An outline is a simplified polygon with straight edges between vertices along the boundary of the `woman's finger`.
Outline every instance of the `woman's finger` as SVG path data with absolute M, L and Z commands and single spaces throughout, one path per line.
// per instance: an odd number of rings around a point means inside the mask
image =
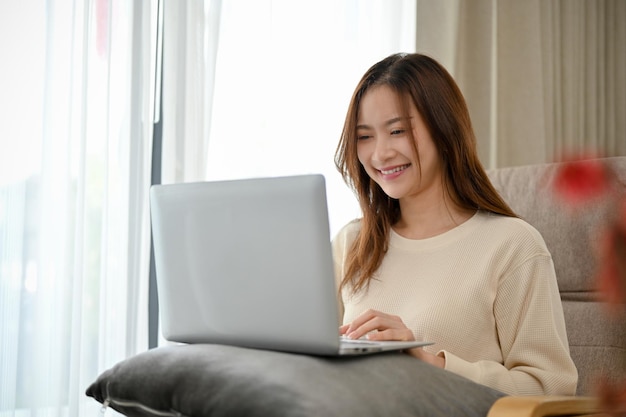
M 355 319 L 350 323 L 350 329 L 353 330 L 361 326 L 365 323 L 370 321 L 378 317 L 401 322 L 401 320 L 399 317 L 387 314 L 377 310 L 369 309 L 361 314 Z
M 409 341 L 416 340 L 411 330 L 405 327 L 403 328 L 390 328 L 385 330 L 381 330 L 367 334 L 367 339 L 375 341 L 393 340 L 402 341 Z
M 346 335 L 351 338 L 357 339 L 371 332 L 375 331 L 382 332 L 389 331 L 380 335 L 376 336 L 376 340 L 413 340 L 412 332 L 406 326 L 399 317 L 387 314 L 374 310 L 368 310 L 356 319 L 344 330 Z
M 369 310 L 358 316 L 355 320 L 350 323 L 348 328 L 346 331 L 346 336 L 357 339 L 361 337 L 367 333 L 379 329 L 383 325 L 382 321 L 383 313 L 375 310 Z

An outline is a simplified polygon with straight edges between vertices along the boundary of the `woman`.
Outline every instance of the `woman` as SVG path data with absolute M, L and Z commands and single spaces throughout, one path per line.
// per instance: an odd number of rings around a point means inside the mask
M 429 57 L 418 54 L 397 54 L 388 57 L 370 68 L 360 81 L 352 98 L 335 158 L 337 167 L 358 198 L 363 217 L 348 224 L 333 239 L 333 251 L 340 288 L 343 320 L 340 333 L 352 338 L 366 337 L 373 340 L 426 340 L 436 343 L 431 346 L 408 351 L 412 356 L 506 393 L 521 395 L 576 394 L 577 372 L 570 356 L 563 316 L 552 259 L 540 234 L 529 224 L 518 218 L 493 188 L 477 156 L 475 139 L 465 101 L 455 82 L 442 66 Z

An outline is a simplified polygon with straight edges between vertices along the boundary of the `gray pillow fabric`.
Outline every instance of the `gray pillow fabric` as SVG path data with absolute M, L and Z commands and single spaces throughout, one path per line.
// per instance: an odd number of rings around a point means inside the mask
M 213 417 L 254 416 L 334 417 L 394 416 L 463 417 L 485 416 L 493 403 L 504 394 L 451 373 L 424 363 L 403 353 L 389 353 L 347 358 L 320 357 L 218 345 L 196 344 L 161 347 L 137 355 L 121 362 L 101 374 L 87 390 L 86 394 L 130 417 L 162 416 Z

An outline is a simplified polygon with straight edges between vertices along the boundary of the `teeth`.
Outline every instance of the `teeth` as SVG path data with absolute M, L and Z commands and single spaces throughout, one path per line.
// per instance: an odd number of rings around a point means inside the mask
M 406 165 L 400 166 L 390 170 L 381 170 L 380 172 L 385 175 L 387 175 L 395 173 L 405 169 L 409 166 L 408 164 Z

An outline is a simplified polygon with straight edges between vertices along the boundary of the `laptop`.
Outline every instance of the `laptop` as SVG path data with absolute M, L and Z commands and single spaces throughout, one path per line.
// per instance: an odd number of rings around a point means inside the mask
M 325 180 L 319 173 L 293 176 L 154 185 L 150 188 L 150 203 L 159 307 L 162 332 L 166 340 L 184 343 L 212 343 L 316 355 L 353 355 L 412 348 L 431 344 L 426 342 L 378 342 L 363 340 L 342 340 L 338 332 L 340 321 L 330 237 Z

